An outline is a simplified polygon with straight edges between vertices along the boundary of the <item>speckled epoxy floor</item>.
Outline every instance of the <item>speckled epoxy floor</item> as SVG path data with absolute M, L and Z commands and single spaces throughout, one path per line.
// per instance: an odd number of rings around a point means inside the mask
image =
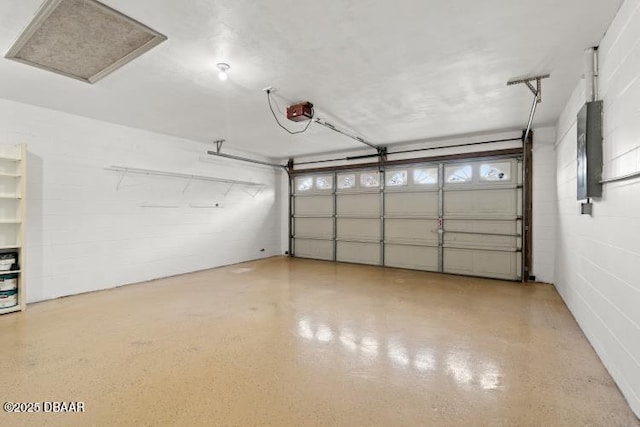
M 85 413 L 0 413 L 0 425 L 172 425 L 227 425 L 458 426 L 636 426 L 640 425 L 552 286 L 530 285 L 392 269 L 285 258 L 274 258 L 30 305 L 25 313 L 0 317 L 0 400 L 17 402 L 84 401 Z

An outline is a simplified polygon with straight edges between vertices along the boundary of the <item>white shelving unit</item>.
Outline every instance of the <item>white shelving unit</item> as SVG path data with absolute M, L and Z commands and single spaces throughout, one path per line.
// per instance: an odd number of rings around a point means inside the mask
M 25 250 L 24 246 L 25 238 L 26 198 L 26 147 L 23 143 L 19 145 L 0 146 L 0 265 L 11 270 L 0 270 L 0 314 L 4 314 L 24 310 L 26 305 L 25 286 Z M 6 259 L 14 259 L 16 263 L 8 264 Z

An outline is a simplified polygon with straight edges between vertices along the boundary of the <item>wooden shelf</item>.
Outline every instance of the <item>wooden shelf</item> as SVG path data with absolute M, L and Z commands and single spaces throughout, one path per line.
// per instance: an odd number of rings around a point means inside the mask
M 0 250 L 13 249 L 20 249 L 21 247 L 22 246 L 17 244 L 15 245 L 8 245 L 0 246 Z
M 5 161 L 19 162 L 23 159 L 10 157 L 0 156 L 0 161 L 4 160 Z
M 20 174 L 0 172 L 0 177 L 8 177 L 17 178 L 22 176 Z
M 8 220 L 0 220 L 0 224 L 20 224 L 22 221 L 18 219 L 12 219 Z
M 0 199 L 12 199 L 19 200 L 23 198 L 19 195 L 4 194 L 0 194 Z
M 17 273 L 21 273 L 21 270 L 5 270 L 7 271 L 0 270 L 0 275 L 11 274 Z
M 5 314 L 13 312 L 21 311 L 21 308 L 19 304 L 17 305 L 12 307 L 4 308 L 0 308 L 0 314 Z

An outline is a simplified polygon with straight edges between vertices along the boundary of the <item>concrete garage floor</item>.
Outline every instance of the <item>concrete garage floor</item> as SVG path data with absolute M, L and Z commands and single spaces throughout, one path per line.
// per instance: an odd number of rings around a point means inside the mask
M 85 413 L 31 414 L 0 413 L 0 425 L 255 425 L 504 426 L 636 426 L 640 425 L 553 287 L 539 284 L 530 285 L 410 271 L 279 257 L 30 305 L 25 313 L 0 317 L 0 376 L 2 401 L 25 402 L 60 401 L 84 401 Z

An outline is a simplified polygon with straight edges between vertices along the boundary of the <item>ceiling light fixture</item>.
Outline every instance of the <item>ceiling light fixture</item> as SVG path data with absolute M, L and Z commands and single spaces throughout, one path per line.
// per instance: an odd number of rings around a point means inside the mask
M 220 80 L 225 81 L 228 79 L 227 71 L 230 69 L 230 65 L 226 63 L 219 63 L 218 62 L 217 67 L 219 70 L 219 75 Z

